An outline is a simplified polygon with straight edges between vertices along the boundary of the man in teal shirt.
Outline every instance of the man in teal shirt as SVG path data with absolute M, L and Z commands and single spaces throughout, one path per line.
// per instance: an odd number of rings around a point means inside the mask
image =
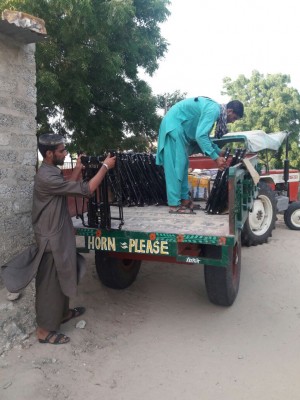
M 239 100 L 230 101 L 227 105 L 222 105 L 206 97 L 198 97 L 183 100 L 172 106 L 163 119 L 160 127 L 158 141 L 158 146 L 156 158 L 156 164 L 164 166 L 166 181 L 168 203 L 170 207 L 169 212 L 178 214 L 193 213 L 193 204 L 189 197 L 188 176 L 189 155 L 201 152 L 213 159 L 216 163 L 216 168 L 224 169 L 226 162 L 219 147 L 212 142 L 209 135 L 216 121 L 216 136 L 220 137 L 227 132 L 226 124 L 234 122 L 243 117 L 244 106 Z

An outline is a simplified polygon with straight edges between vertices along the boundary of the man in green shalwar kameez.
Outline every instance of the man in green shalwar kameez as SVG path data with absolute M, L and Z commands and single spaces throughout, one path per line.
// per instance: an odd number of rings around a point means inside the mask
M 163 165 L 165 173 L 166 181 L 168 204 L 170 208 L 169 212 L 178 214 L 193 213 L 193 205 L 189 195 L 188 178 L 188 173 L 189 155 L 197 153 L 202 153 L 211 158 L 216 162 L 216 167 L 221 169 L 225 167 L 226 161 L 222 156 L 222 152 L 217 145 L 212 142 L 209 136 L 216 122 L 216 136 L 220 137 L 227 132 L 226 124 L 234 122 L 243 117 L 243 105 L 240 101 L 236 100 L 230 102 L 226 105 L 222 105 L 206 97 L 198 97 L 183 100 L 172 106 L 163 119 L 159 130 L 158 145 L 156 160 L 156 165 Z

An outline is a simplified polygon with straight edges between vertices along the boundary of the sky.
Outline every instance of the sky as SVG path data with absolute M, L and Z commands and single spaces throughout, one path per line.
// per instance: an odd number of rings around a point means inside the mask
M 224 102 L 228 99 L 221 95 L 224 77 L 229 77 L 234 81 L 241 73 L 250 79 L 253 69 L 264 75 L 280 73 L 290 75 L 291 79 L 291 86 L 300 91 L 300 2 L 296 0 L 246 0 L 172 0 L 169 9 L 171 14 L 166 22 L 161 25 L 161 34 L 169 44 L 168 52 L 160 62 L 159 68 L 152 77 L 143 77 L 149 84 L 155 94 L 171 93 L 177 90 L 187 93 L 187 98 L 201 95 L 210 97 L 219 102 Z

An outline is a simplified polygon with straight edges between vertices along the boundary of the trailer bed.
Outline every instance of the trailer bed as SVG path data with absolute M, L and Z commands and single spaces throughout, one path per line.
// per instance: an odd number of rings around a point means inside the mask
M 254 156 L 249 159 L 251 165 L 239 163 L 229 167 L 227 180 L 228 198 L 226 204 L 229 212 L 220 215 L 204 213 L 206 202 L 199 202 L 202 208 L 194 214 L 170 214 L 168 206 L 122 207 L 124 224 L 120 221 L 119 208 L 110 205 L 110 215 L 113 219 L 108 218 L 105 201 L 109 198 L 108 193 L 100 192 L 97 198 L 90 201 L 88 205 L 90 226 L 86 217 L 83 224 L 80 219 L 73 219 L 75 230 L 77 237 L 84 237 L 84 247 L 78 251 L 95 251 L 95 264 L 99 278 L 103 284 L 111 288 L 120 289 L 125 289 L 135 281 L 143 260 L 175 263 L 194 264 L 204 264 L 205 284 L 210 301 L 217 305 L 230 306 L 234 301 L 238 292 L 241 266 L 241 231 L 257 195 L 257 189 L 253 178 L 258 157 Z M 194 168 L 205 169 L 209 168 L 209 164 L 202 162 L 202 157 L 200 162 L 195 163 Z M 214 162 L 210 160 L 210 165 Z M 99 227 L 95 227 L 99 223 Z
M 204 210 L 206 202 L 198 202 L 194 204 L 201 204 L 202 210 L 195 210 L 196 214 L 184 214 L 180 215 L 176 214 L 169 214 L 168 210 L 168 206 L 155 206 L 133 207 L 123 207 L 124 224 L 121 228 L 122 231 L 143 232 L 149 232 L 178 234 L 184 234 L 204 236 L 229 236 L 229 219 L 228 214 L 220 215 L 207 215 Z M 83 228 L 82 221 L 73 217 L 73 223 L 75 228 Z M 111 205 L 111 217 L 118 217 L 118 208 Z M 111 224 L 112 229 L 119 229 L 120 221 L 112 219 Z

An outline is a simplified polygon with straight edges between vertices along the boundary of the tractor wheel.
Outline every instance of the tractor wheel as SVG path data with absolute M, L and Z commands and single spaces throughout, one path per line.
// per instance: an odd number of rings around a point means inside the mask
M 284 220 L 287 227 L 293 230 L 300 230 L 300 202 L 294 202 L 289 205 L 289 206 L 287 210 L 285 211 L 284 216 Z
M 101 282 L 106 286 L 115 289 L 124 289 L 130 286 L 134 282 L 136 278 L 140 268 L 141 262 L 140 260 L 122 259 L 117 258 L 108 256 L 105 252 L 99 251 L 95 251 L 95 257 L 96 271 Z
M 252 210 L 249 214 L 243 228 L 242 233 L 242 245 L 250 246 L 254 246 L 268 242 L 268 238 L 272 236 L 272 232 L 275 227 L 276 215 L 276 200 L 274 192 L 271 190 L 267 184 L 263 182 L 259 182 L 258 187 L 258 195 L 254 202 Z
M 209 300 L 214 304 L 224 306 L 231 306 L 235 300 L 239 289 L 241 266 L 241 236 L 239 233 L 238 239 L 234 247 L 230 248 L 228 262 L 227 266 L 218 266 L 204 265 L 205 283 Z M 214 258 L 214 249 L 212 248 L 206 253 L 206 257 Z

